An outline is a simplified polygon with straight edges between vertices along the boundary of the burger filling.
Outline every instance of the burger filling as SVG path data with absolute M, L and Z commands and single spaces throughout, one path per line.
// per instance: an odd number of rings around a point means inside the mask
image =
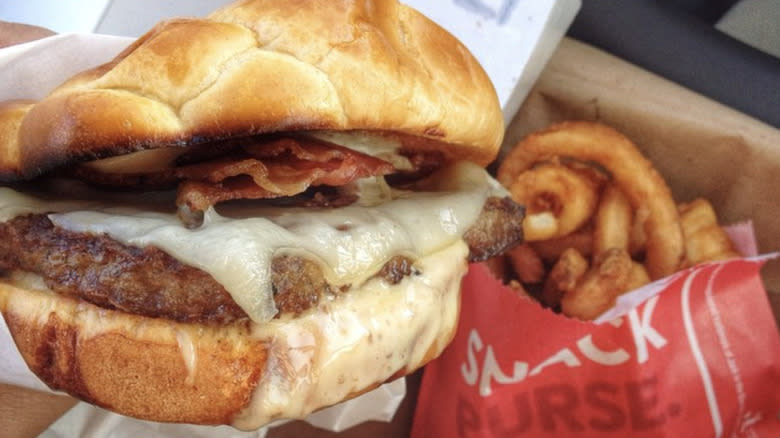
M 7 243 L 0 248 L 0 269 L 9 273 L 32 273 L 41 277 L 48 288 L 57 293 L 77 297 L 102 307 L 178 321 L 221 324 L 252 320 L 259 323 L 281 315 L 297 315 L 376 276 L 391 285 L 419 273 L 416 260 L 463 239 L 469 247 L 471 261 L 485 260 L 520 241 L 522 211 L 480 167 L 466 163 L 449 163 L 436 170 L 431 164 L 441 160 L 426 151 L 403 154 L 391 146 L 363 148 L 364 139 L 345 146 L 330 143 L 338 134 L 303 138 L 276 137 L 260 146 L 242 141 L 206 148 L 163 149 L 82 164 L 65 170 L 69 182 L 64 187 L 61 181 L 33 195 L 0 188 L 0 237 Z M 75 179 L 112 189 L 96 191 L 71 182 Z M 373 150 L 373 156 L 360 151 Z

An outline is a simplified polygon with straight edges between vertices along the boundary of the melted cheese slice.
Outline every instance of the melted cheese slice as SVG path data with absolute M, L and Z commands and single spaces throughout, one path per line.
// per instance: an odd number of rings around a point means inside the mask
M 277 418 L 302 418 L 317 409 L 337 403 L 387 380 L 400 371 L 410 372 L 440 354 L 454 334 L 460 307 L 460 282 L 467 269 L 468 247 L 461 241 L 420 259 L 419 266 L 423 274 L 406 277 L 395 286 L 374 278 L 355 290 L 319 304 L 317 311 L 307 312 L 300 317 L 275 319 L 265 324 L 254 326 L 253 335 L 259 339 L 271 339 L 264 377 L 256 388 L 249 404 L 234 420 L 233 426 L 243 430 L 253 430 Z
M 114 207 L 98 202 L 57 202 L 45 201 L 5 188 L 0 189 L 0 222 L 22 214 L 52 212 L 49 217 L 54 224 L 68 230 L 82 233 L 105 234 L 127 245 L 157 247 L 182 262 L 207 272 L 229 292 L 236 303 L 256 322 L 270 321 L 277 313 L 273 297 L 270 271 L 273 257 L 280 252 L 292 252 L 319 261 L 330 284 L 358 286 L 374 275 L 389 258 L 403 253 L 417 259 L 438 251 L 458 241 L 478 217 L 487 197 L 506 194 L 481 167 L 464 162 L 443 169 L 423 183 L 425 192 L 395 191 L 386 186 L 364 182 L 361 202 L 343 208 L 327 209 L 229 207 L 209 210 L 202 226 L 196 229 L 187 229 L 173 213 L 162 213 L 136 207 Z

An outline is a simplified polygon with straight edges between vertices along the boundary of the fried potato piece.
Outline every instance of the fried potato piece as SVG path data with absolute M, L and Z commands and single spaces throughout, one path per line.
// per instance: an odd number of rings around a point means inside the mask
M 684 268 L 701 262 L 725 259 L 740 256 L 725 230 L 720 226 L 711 204 L 703 198 L 686 204 L 676 205 L 665 181 L 630 140 L 612 128 L 598 123 L 577 121 L 560 123 L 527 136 L 508 153 L 498 170 L 498 179 L 519 201 L 528 205 L 530 213 L 522 227 L 531 238 L 511 256 L 510 284 L 526 285 L 545 306 L 560 310 L 564 315 L 591 321 L 613 306 L 617 297 Z M 571 204 L 571 211 L 564 212 L 565 204 Z
M 534 242 L 529 242 L 541 259 L 548 263 L 553 263 L 560 258 L 565 251 L 570 248 L 574 248 L 581 254 L 586 257 L 590 257 L 593 252 L 593 225 L 589 223 L 570 234 L 557 238 Z
M 592 320 L 613 306 L 617 297 L 629 290 L 634 262 L 625 249 L 610 249 L 595 258 L 593 266 L 583 275 L 576 287 L 564 294 L 561 300 L 561 310 L 563 314 L 584 320 Z
M 645 224 L 649 215 L 649 210 L 644 206 L 642 205 L 634 210 L 632 222 L 632 226 L 629 237 L 629 251 L 632 256 L 639 257 L 644 254 L 647 238 L 645 231 Z
M 727 234 L 718 223 L 716 214 L 710 202 L 702 198 L 698 198 L 691 202 L 680 205 L 681 223 L 685 240 L 686 254 L 685 265 L 692 266 L 702 262 L 729 259 L 740 256 Z
M 617 186 L 611 184 L 606 187 L 602 193 L 594 221 L 593 252 L 597 256 L 613 248 L 628 250 L 629 246 L 633 215 L 633 211 L 628 199 Z
M 510 263 L 513 268 L 515 273 L 520 281 L 527 284 L 541 283 L 545 277 L 546 271 L 543 262 L 534 249 L 526 243 L 522 243 L 507 252 Z
M 633 262 L 628 284 L 627 291 L 631 291 L 638 288 L 643 286 L 651 282 L 649 275 L 646 269 L 643 264 L 636 262 Z
M 592 216 L 598 201 L 597 187 L 593 179 L 581 173 L 560 164 L 544 163 L 518 175 L 509 186 L 510 193 L 515 201 L 526 206 L 526 215 L 523 225 L 524 237 L 526 241 L 534 241 L 560 237 L 577 229 Z
M 651 278 L 656 279 L 671 274 L 679 269 L 683 260 L 685 249 L 677 207 L 664 180 L 630 140 L 614 129 L 596 122 L 574 121 L 560 123 L 526 137 L 508 153 L 498 171 L 498 180 L 508 188 L 519 174 L 532 168 L 535 163 L 559 157 L 566 157 L 583 162 L 594 162 L 604 168 L 629 200 L 634 209 L 644 204 L 649 212 L 645 225 L 647 235 L 646 252 L 646 267 Z
M 563 295 L 573 289 L 588 269 L 589 265 L 588 261 L 580 252 L 573 248 L 568 248 L 563 252 L 558 260 L 552 268 L 545 282 L 540 300 L 547 306 L 553 308 L 559 307 Z

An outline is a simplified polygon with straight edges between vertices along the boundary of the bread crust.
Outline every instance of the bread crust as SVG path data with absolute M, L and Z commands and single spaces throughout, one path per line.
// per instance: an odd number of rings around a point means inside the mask
M 416 11 L 392 0 L 277 1 L 250 0 L 234 2 L 203 19 L 176 19 L 162 22 L 105 65 L 77 74 L 27 111 L 15 135 L 0 144 L 0 162 L 0 176 L 16 175 L 27 179 L 70 162 L 112 156 L 149 148 L 281 131 L 318 129 L 382 131 L 431 140 L 452 159 L 468 159 L 484 166 L 494 159 L 503 136 L 503 120 L 495 90 L 479 63 L 457 39 Z M 412 147 L 420 147 L 426 143 L 414 141 Z
M 238 326 L 216 329 L 142 317 L 114 311 L 107 311 L 87 303 L 45 292 L 23 289 L 0 283 L 3 314 L 18 348 L 31 370 L 53 389 L 64 391 L 87 402 L 130 416 L 152 420 L 207 424 L 230 424 L 235 414 L 248 404 L 253 389 L 257 384 L 267 356 L 263 341 L 250 339 L 247 328 Z M 188 369 L 187 354 L 200 358 L 195 372 Z M 192 340 L 193 353 L 183 352 L 185 340 Z
M 19 139 L 19 130 L 23 119 L 27 113 L 34 105 L 33 101 L 14 100 L 0 103 L 0 179 L 15 179 L 19 177 L 21 158 L 20 154 L 21 148 L 18 143 Z

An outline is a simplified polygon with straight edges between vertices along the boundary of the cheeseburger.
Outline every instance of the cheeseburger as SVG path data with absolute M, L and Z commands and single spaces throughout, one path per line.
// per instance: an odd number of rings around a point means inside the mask
M 458 318 L 460 281 L 470 261 L 481 261 L 519 242 L 522 211 L 483 169 L 495 157 L 503 135 L 502 115 L 492 83 L 468 50 L 451 35 L 414 10 L 391 0 L 357 1 L 315 1 L 246 0 L 227 5 L 204 19 L 178 19 L 162 22 L 106 64 L 74 75 L 39 102 L 4 102 L 0 116 L 0 309 L 28 367 L 52 388 L 121 414 L 155 421 L 220 424 L 251 430 L 278 418 L 296 418 L 357 395 L 414 370 L 437 356 L 452 338 Z

